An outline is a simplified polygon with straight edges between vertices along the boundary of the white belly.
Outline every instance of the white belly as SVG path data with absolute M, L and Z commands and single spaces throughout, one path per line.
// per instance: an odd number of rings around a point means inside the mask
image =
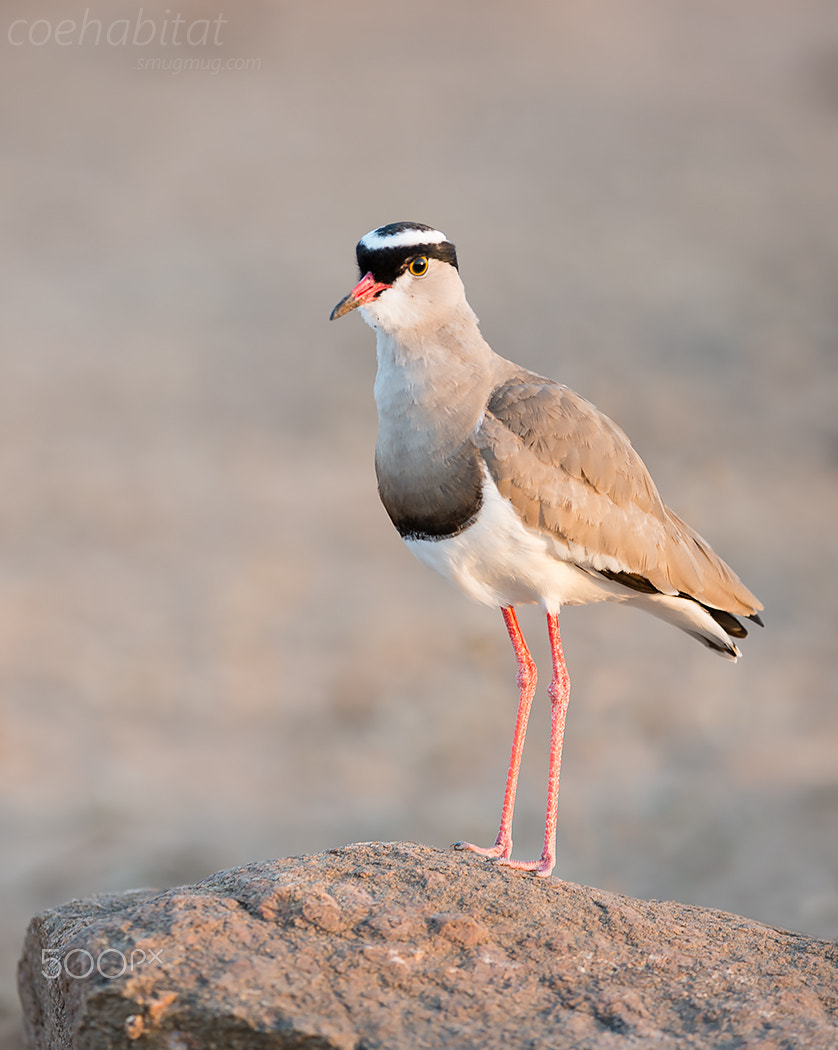
M 626 589 L 586 572 L 571 560 L 560 540 L 548 533 L 543 533 L 524 525 L 510 502 L 502 497 L 491 479 L 486 476 L 483 503 L 474 524 L 454 537 L 438 540 L 405 539 L 406 544 L 420 561 L 457 583 L 469 596 L 484 604 L 499 606 L 536 603 L 549 612 L 558 612 L 562 605 L 627 598 Z

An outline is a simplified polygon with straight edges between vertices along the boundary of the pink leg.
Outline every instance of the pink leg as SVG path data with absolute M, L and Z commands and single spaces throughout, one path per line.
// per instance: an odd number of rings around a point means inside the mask
M 569 696 L 569 677 L 563 656 L 557 613 L 547 613 L 547 620 L 552 655 L 553 675 L 548 691 L 551 702 L 551 736 L 548 781 L 547 808 L 543 852 L 538 862 L 527 862 L 501 860 L 508 866 L 532 871 L 539 876 L 548 876 L 552 872 L 556 857 L 556 832 L 559 782 L 564 732 Z
M 456 843 L 455 848 L 469 850 L 491 858 L 509 859 L 512 848 L 512 822 L 517 783 L 527 725 L 537 680 L 536 667 L 527 647 L 513 607 L 509 606 L 501 610 L 516 656 L 518 667 L 517 679 L 520 695 L 499 831 L 494 846 L 486 848 L 463 842 Z

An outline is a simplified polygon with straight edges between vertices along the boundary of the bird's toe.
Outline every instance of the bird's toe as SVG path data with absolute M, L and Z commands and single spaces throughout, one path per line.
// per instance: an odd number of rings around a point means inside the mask
M 481 847 L 466 841 L 459 841 L 453 844 L 452 848 L 463 851 L 469 851 L 491 859 L 503 859 L 508 858 L 511 852 L 511 842 L 507 845 L 502 843 L 497 843 L 491 847 Z

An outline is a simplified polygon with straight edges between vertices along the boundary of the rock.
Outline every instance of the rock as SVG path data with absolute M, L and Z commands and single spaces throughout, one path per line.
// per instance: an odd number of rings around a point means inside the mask
M 36 916 L 30 924 L 18 973 L 29 1050 L 102 1050 L 115 1047 L 175 1050 L 275 1048 L 475 1048 L 760 1047 L 834 1048 L 838 1043 L 838 945 L 762 925 L 733 915 L 672 903 L 648 902 L 499 868 L 474 855 L 403 844 L 365 843 L 304 857 L 255 863 L 165 892 L 141 891 L 76 901 Z

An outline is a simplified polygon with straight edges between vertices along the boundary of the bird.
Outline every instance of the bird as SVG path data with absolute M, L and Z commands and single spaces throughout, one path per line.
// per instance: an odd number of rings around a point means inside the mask
M 570 683 L 558 625 L 562 607 L 607 600 L 635 606 L 677 627 L 722 657 L 735 661 L 741 656 L 737 642 L 748 635 L 740 616 L 762 626 L 761 603 L 699 534 L 664 504 L 648 470 L 623 431 L 592 404 L 566 386 L 501 357 L 491 349 L 466 298 L 454 244 L 437 228 L 404 220 L 382 226 L 364 235 L 355 248 L 360 279 L 331 312 L 330 321 L 356 310 L 376 334 L 377 371 L 373 389 L 378 415 L 375 467 L 380 500 L 401 538 L 418 560 L 451 580 L 474 600 L 500 609 L 517 661 L 518 706 L 498 834 L 492 847 L 461 841 L 454 845 L 509 867 L 548 877 L 555 867 L 558 790 Z M 515 612 L 519 605 L 536 605 L 545 613 L 552 660 L 550 746 L 544 844 L 538 861 L 512 859 L 512 819 L 525 735 L 538 675 Z

